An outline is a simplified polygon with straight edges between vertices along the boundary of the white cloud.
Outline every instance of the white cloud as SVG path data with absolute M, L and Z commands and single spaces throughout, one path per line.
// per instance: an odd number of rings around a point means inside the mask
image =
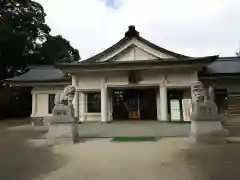
M 240 17 L 240 1 L 234 0 L 142 0 L 123 0 L 119 9 L 114 9 L 110 7 L 106 6 L 105 0 L 68 0 L 67 3 L 63 0 L 37 0 L 43 5 L 47 15 L 47 22 L 52 29 L 52 34 L 61 34 L 71 42 L 74 47 L 78 48 L 82 57 L 88 57 L 110 46 L 123 37 L 124 33 L 127 29 L 128 25 L 134 24 L 142 36 L 147 39 L 158 45 L 177 52 L 192 56 L 202 56 L 215 54 L 219 54 L 223 56 L 230 56 L 235 55 L 235 51 L 240 47 L 240 25 L 237 18 Z

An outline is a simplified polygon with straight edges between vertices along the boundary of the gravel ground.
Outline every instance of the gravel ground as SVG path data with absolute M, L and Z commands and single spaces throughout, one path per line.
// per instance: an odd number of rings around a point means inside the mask
M 39 147 L 31 145 L 31 143 L 28 143 L 28 139 L 33 138 L 39 138 L 42 134 L 42 132 L 38 132 L 28 131 L 27 132 L 21 131 L 7 131 L 0 128 L 0 180 L 28 180 L 32 179 L 36 177 L 40 177 L 41 174 L 45 174 L 57 169 L 58 169 L 62 166 L 67 163 L 67 158 L 60 154 L 53 153 L 52 148 L 45 145 L 42 145 Z M 34 140 L 38 142 L 42 139 Z
M 56 146 L 54 149 L 55 152 L 68 156 L 71 160 L 64 167 L 43 176 L 39 179 L 50 180 L 116 180 L 120 179 L 129 180 L 180 180 L 239 180 L 240 172 L 240 158 L 239 156 L 240 144 L 214 145 L 197 146 L 191 143 L 188 138 L 165 138 L 155 142 L 127 143 L 120 143 L 112 142 L 108 139 L 93 139 L 73 145 L 66 145 Z
M 240 127 L 238 126 L 229 126 L 231 127 L 226 127 L 229 131 L 230 134 L 228 135 L 231 136 L 240 137 Z
M 210 145 L 195 145 L 187 138 L 162 138 L 155 142 L 134 142 L 136 143 L 127 142 L 123 143 L 119 142 L 111 142 L 109 138 L 87 139 L 82 139 L 78 144 L 65 144 L 53 146 L 48 146 L 45 139 L 41 139 L 42 135 L 45 132 L 41 130 L 6 130 L 6 128 L 0 127 L 0 179 L 7 180 L 108 180 L 142 180 L 180 180 L 239 180 L 240 174 L 240 144 Z

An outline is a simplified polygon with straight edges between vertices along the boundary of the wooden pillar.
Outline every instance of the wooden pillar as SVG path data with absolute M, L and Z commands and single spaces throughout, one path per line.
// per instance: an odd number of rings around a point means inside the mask
M 85 120 L 86 116 L 85 118 L 86 108 L 86 97 L 84 93 L 82 92 L 78 92 L 79 94 L 79 118 L 80 116 L 79 120 L 80 122 L 84 122 L 86 119 Z
M 160 85 L 159 87 L 159 91 L 156 92 L 156 102 L 157 106 L 156 104 L 157 112 L 157 120 L 160 121 L 161 121 L 161 112 L 160 99 Z
M 105 80 L 102 80 L 101 85 L 101 122 L 107 122 L 108 120 L 108 104 L 107 106 L 108 102 L 108 98 L 107 87 L 105 85 Z
M 34 117 L 36 115 L 37 111 L 37 96 L 36 92 L 33 91 L 31 92 L 32 96 L 32 111 L 31 116 Z
M 167 91 L 167 87 L 165 85 L 161 85 L 160 88 L 160 100 L 161 116 L 161 121 L 167 121 L 168 119 L 168 106 Z

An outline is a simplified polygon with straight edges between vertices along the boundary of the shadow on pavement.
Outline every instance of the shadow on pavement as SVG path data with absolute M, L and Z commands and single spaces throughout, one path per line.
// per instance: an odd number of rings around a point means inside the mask
M 35 178 L 48 173 L 57 169 L 63 166 L 67 162 L 67 158 L 63 157 L 62 155 L 53 153 L 51 147 L 48 146 L 34 147 L 27 143 L 27 140 L 31 138 L 36 138 L 40 136 L 44 132 L 22 131 L 2 131 L 0 134 L 0 171 L 1 179 L 8 179 L 29 180 Z
M 181 151 L 180 157 L 181 155 L 184 157 L 187 167 L 188 165 L 189 170 L 195 174 L 196 179 L 203 180 L 239 180 L 240 174 L 240 158 L 239 154 L 240 150 L 240 144 L 228 144 L 224 145 L 206 145 L 198 146 L 185 150 Z
M 240 127 L 238 126 L 234 126 L 230 127 L 226 127 L 229 131 L 229 136 L 234 137 L 240 137 Z

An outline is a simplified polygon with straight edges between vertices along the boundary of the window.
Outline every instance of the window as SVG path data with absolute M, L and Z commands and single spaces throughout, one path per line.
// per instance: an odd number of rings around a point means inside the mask
M 54 108 L 54 104 L 55 94 L 49 94 L 48 101 L 48 113 L 51 114 L 52 114 L 53 108 Z
M 87 93 L 87 112 L 92 113 L 96 113 L 101 112 L 101 96 L 100 92 L 90 92 L 92 93 Z

